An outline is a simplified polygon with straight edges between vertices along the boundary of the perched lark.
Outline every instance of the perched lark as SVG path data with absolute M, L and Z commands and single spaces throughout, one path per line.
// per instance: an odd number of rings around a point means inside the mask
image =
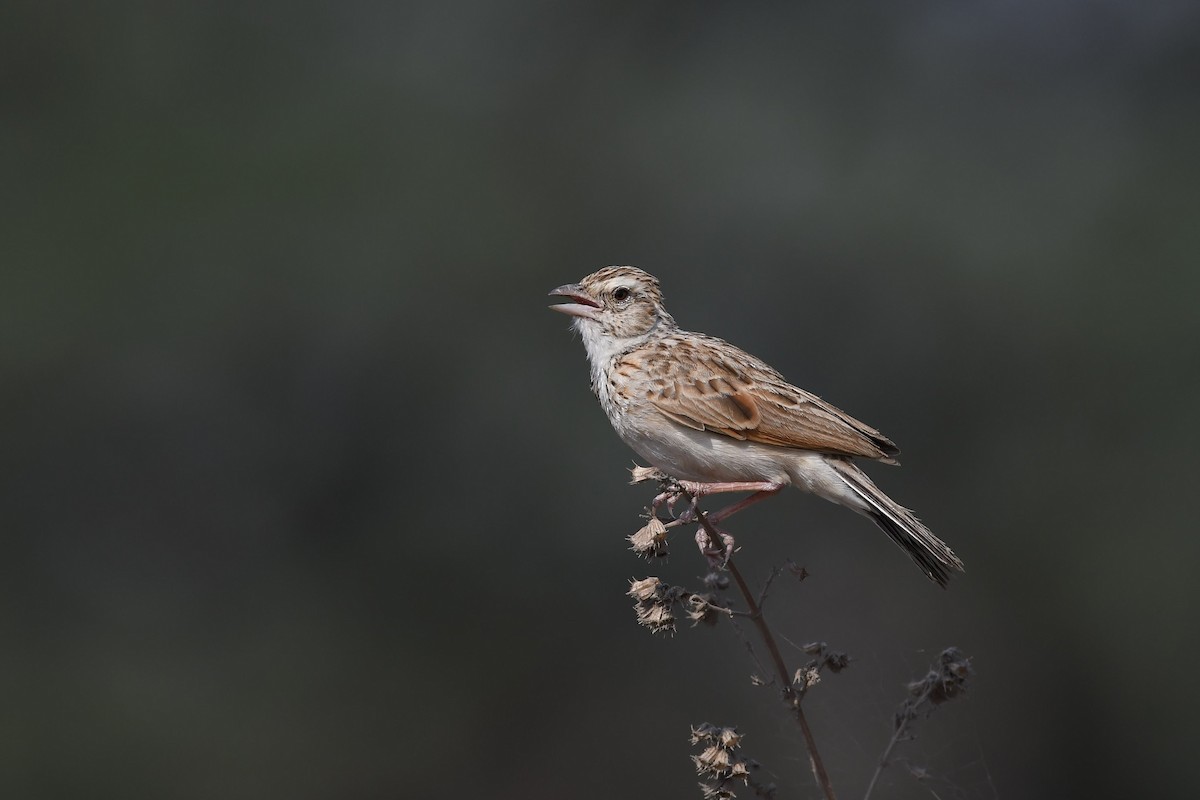
M 786 380 L 768 364 L 721 339 L 682 330 L 664 307 L 658 279 L 632 266 L 610 266 L 588 275 L 578 284 L 563 285 L 549 293 L 574 301 L 550 307 L 573 317 L 590 361 L 593 389 L 619 437 L 650 464 L 674 478 L 693 496 L 733 491 L 757 492 L 724 512 L 724 516 L 791 485 L 870 517 L 930 578 L 945 587 L 951 570 L 963 570 L 962 562 L 909 511 L 886 496 L 851 460 L 856 457 L 894 464 L 899 450 L 885 435 Z

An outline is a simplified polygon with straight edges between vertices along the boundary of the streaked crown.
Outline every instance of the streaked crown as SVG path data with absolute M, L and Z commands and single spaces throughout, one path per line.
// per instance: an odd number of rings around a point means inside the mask
M 663 301 L 658 279 L 640 268 L 633 266 L 608 266 L 594 272 L 582 279 L 580 284 L 598 299 L 606 291 L 610 292 L 620 287 L 625 287 L 659 303 Z
M 585 277 L 579 286 L 600 304 L 599 322 L 607 335 L 622 339 L 640 336 L 650 332 L 657 324 L 672 329 L 676 323 L 665 310 L 659 282 L 654 276 L 634 266 L 607 266 Z

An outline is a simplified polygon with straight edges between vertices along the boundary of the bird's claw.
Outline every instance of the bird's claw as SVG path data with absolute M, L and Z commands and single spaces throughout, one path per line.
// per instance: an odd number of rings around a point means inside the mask
M 676 517 L 674 509 L 675 505 L 681 498 L 683 494 L 683 490 L 679 483 L 672 479 L 667 479 L 662 482 L 661 490 L 655 497 L 652 503 L 652 507 L 656 511 L 665 504 L 672 518 Z
M 696 532 L 695 539 L 701 553 L 708 561 L 711 568 L 715 571 L 724 571 L 735 549 L 735 540 L 731 535 L 723 531 L 717 531 L 722 541 L 723 547 L 717 547 L 706 530 L 702 528 Z

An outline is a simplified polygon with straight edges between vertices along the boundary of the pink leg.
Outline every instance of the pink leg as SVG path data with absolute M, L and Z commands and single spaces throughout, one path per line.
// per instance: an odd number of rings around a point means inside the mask
M 779 491 L 785 484 L 765 481 L 745 482 L 722 482 L 706 483 L 677 480 L 680 487 L 696 498 L 712 494 L 748 491 L 761 492 L 765 491 L 772 493 Z
M 708 518 L 714 523 L 718 523 L 754 504 L 773 496 L 781 490 L 782 486 L 776 487 L 778 488 L 761 490 L 750 496 L 738 502 L 712 513 L 708 514 Z
M 739 482 L 717 483 L 699 483 L 679 480 L 679 486 L 693 496 L 692 508 L 685 517 L 694 514 L 699 501 L 704 495 L 728 492 L 753 491 L 753 495 L 719 510 L 708 514 L 710 521 L 718 523 L 746 508 L 776 494 L 783 488 L 784 484 L 771 482 Z

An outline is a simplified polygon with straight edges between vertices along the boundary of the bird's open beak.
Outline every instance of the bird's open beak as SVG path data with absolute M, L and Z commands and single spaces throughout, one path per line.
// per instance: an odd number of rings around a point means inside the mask
M 549 292 L 549 296 L 559 296 L 567 298 L 576 302 L 548 306 L 552 309 L 573 316 L 594 320 L 598 319 L 596 309 L 600 308 L 601 304 L 590 296 L 579 284 L 567 284 L 559 287 Z

